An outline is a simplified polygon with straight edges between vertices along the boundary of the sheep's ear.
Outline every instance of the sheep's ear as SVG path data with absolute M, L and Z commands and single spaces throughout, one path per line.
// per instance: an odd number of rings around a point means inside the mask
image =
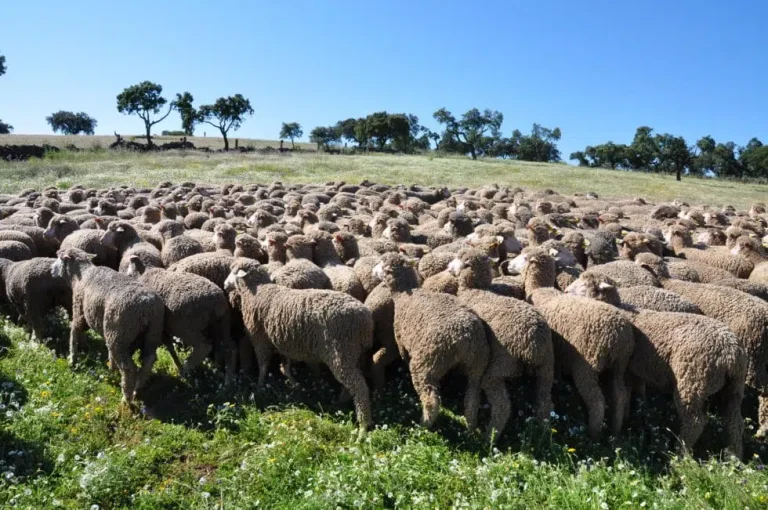
M 96 254 L 86 253 L 87 260 L 88 259 L 92 261 L 95 260 L 97 256 Z
M 559 253 L 555 248 L 550 248 L 549 251 L 549 255 L 553 257 L 556 257 L 560 254 Z
M 497 236 L 495 236 L 496 241 L 498 244 L 502 244 L 504 241 L 505 240 L 503 236 L 499 235 Z
M 62 220 L 59 220 L 58 224 L 60 225 L 64 225 L 66 224 L 66 220 L 64 219 L 60 219 Z
M 241 269 L 235 274 L 236 277 L 241 279 L 245 277 L 247 274 L 248 273 Z
M 600 282 L 598 286 L 599 289 L 601 290 L 605 290 L 614 288 L 613 286 L 605 282 Z
M 645 238 L 642 239 L 642 244 L 649 244 L 649 239 Z
M 117 232 L 123 232 L 125 231 L 124 227 L 120 226 L 122 227 L 118 227 L 114 230 Z

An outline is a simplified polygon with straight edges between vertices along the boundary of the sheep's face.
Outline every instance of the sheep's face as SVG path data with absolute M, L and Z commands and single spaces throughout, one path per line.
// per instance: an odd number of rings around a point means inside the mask
M 68 235 L 78 228 L 77 225 L 65 218 L 61 217 L 53 217 L 49 223 L 47 228 L 44 232 L 44 237 L 62 240 Z
M 95 256 L 78 249 L 69 248 L 61 250 L 57 253 L 57 259 L 51 264 L 51 275 L 57 278 L 64 278 L 69 279 L 74 275 L 79 273 L 82 265 L 91 265 Z
M 464 267 L 464 264 L 462 260 L 458 258 L 455 258 L 448 264 L 447 271 L 455 276 L 459 276 Z
M 245 271 L 241 269 L 235 269 L 229 274 L 224 283 L 224 290 L 230 292 L 235 290 L 238 288 L 238 284 L 242 284 L 243 280 L 247 275 Z

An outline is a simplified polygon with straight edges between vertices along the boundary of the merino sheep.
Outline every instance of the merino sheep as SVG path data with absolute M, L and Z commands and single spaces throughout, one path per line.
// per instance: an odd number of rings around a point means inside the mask
M 487 326 L 486 332 L 490 343 L 490 360 L 483 378 L 483 388 L 492 406 L 491 424 L 489 429 L 501 433 L 504 429 L 511 411 L 510 399 L 505 386 L 505 380 L 529 373 L 536 377 L 536 415 L 540 421 L 547 420 L 553 407 L 551 393 L 554 375 L 554 359 L 551 330 L 543 318 L 531 305 L 513 298 L 496 295 L 488 290 L 492 283 L 492 271 L 490 259 L 481 250 L 467 249 L 460 252 L 455 260 L 451 262 L 449 269 L 459 280 L 458 300 L 478 315 Z
M 139 256 L 146 267 L 164 267 L 163 264 L 160 251 L 152 244 L 142 241 L 135 228 L 129 222 L 122 220 L 111 222 L 106 232 L 102 236 L 101 241 L 105 246 L 117 249 L 120 259 L 120 272 L 125 273 L 129 266 L 129 257 L 133 255 Z
M 394 326 L 395 338 L 401 357 L 409 363 L 412 381 L 421 401 L 423 414 L 422 423 L 427 427 L 433 426 L 438 416 L 439 408 L 439 382 L 451 368 L 458 367 L 466 373 L 468 379 L 464 405 L 464 410 L 467 426 L 472 431 L 476 426 L 482 380 L 488 362 L 489 348 L 482 322 L 470 309 L 460 304 L 455 297 L 411 288 L 416 276 L 407 259 L 398 254 L 386 254 L 373 271 L 392 291 L 394 306 Z
M 292 290 L 270 283 L 269 275 L 263 267 L 250 268 L 240 263 L 238 258 L 233 264 L 225 285 L 226 290 L 237 293 L 244 322 L 254 349 L 259 368 L 259 386 L 263 386 L 271 358 L 275 352 L 294 360 L 309 362 L 319 362 L 327 365 L 335 377 L 351 395 L 354 401 L 358 422 L 363 430 L 372 424 L 372 417 L 369 392 L 361 367 L 363 353 L 372 347 L 373 321 L 370 310 L 350 296 L 339 292 L 322 290 Z
M 108 268 L 95 266 L 92 262 L 93 256 L 77 249 L 64 249 L 50 268 L 54 277 L 62 277 L 71 285 L 73 297 L 69 362 L 74 363 L 86 329 L 90 328 L 99 333 L 106 341 L 111 365 L 118 368 L 121 374 L 121 386 L 124 402 L 133 402 L 137 391 L 142 388 L 150 374 L 157 356 L 156 349 L 162 342 L 164 314 L 164 305 L 161 297 L 130 277 Z M 141 351 L 141 370 L 137 367 L 132 358 L 132 354 L 137 348 Z

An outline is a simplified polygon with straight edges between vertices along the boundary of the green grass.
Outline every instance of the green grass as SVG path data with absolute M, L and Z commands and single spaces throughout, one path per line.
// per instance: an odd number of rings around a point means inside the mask
M 221 376 L 206 367 L 189 382 L 179 380 L 164 349 L 138 413 L 132 413 L 119 403 L 118 379 L 106 368 L 103 344 L 93 337 L 81 362 L 72 370 L 61 355 L 66 334 L 65 324 L 59 323 L 46 346 L 30 340 L 22 329 L 3 320 L 0 329 L 0 506 L 30 508 L 180 508 L 461 508 L 764 508 L 768 503 L 768 474 L 760 459 L 767 455 L 764 445 L 748 439 L 748 463 L 712 458 L 700 461 L 667 455 L 675 440 L 668 430 L 669 402 L 662 399 L 651 409 L 632 420 L 623 438 L 594 443 L 585 440 L 580 407 L 571 399 L 572 388 L 556 387 L 557 415 L 546 429 L 525 420 L 530 413 L 524 389 L 513 393 L 517 409 L 522 409 L 496 448 L 465 432 L 460 414 L 460 390 L 448 385 L 437 430 L 428 432 L 412 423 L 419 417 L 417 398 L 400 367 L 385 394 L 374 399 L 376 428 L 359 442 L 350 408 L 335 405 L 337 386 L 328 378 L 299 374 L 300 388 L 288 388 L 281 379 L 270 377 L 267 389 L 259 394 L 247 379 L 239 382 L 235 391 L 221 388 Z M 718 442 L 717 424 L 708 429 L 702 442 L 711 445 Z
M 698 444 L 695 459 L 674 457 L 676 421 L 669 398 L 657 395 L 632 416 L 622 437 L 593 443 L 584 436 L 584 412 L 571 386 L 555 385 L 556 414 L 545 428 L 530 421 L 530 383 L 512 385 L 513 409 L 518 410 L 496 447 L 464 429 L 461 408 L 463 382 L 451 376 L 443 389 L 444 405 L 436 430 L 427 431 L 415 425 L 419 417 L 418 401 L 403 364 L 393 366 L 387 392 L 374 398 L 375 429 L 358 442 L 351 407 L 337 405 L 338 386 L 327 373 L 317 377 L 298 366 L 299 387 L 292 389 L 274 369 L 265 391 L 259 393 L 249 379 L 240 380 L 233 390 L 221 387 L 222 377 L 206 366 L 189 381 L 179 379 L 164 348 L 136 414 L 120 405 L 117 377 L 107 369 L 103 341 L 92 336 L 79 363 L 71 369 L 65 361 L 67 326 L 62 320 L 52 324 L 51 339 L 43 345 L 30 340 L 21 328 L 0 316 L 0 506 L 26 508 L 228 508 L 587 508 L 768 508 L 767 443 L 754 440 L 755 395 L 745 399 L 745 463 L 717 457 L 722 442 L 718 422 L 713 419 Z M 160 180 L 210 182 L 321 182 L 335 180 L 475 186 L 491 182 L 534 189 L 552 188 L 565 193 L 592 190 L 608 196 L 644 196 L 658 201 L 679 197 L 697 203 L 746 205 L 763 197 L 766 187 L 687 179 L 680 185 L 667 177 L 581 169 L 564 166 L 400 156 L 297 156 L 137 154 L 84 152 L 24 163 L 0 163 L 0 191 L 14 192 L 27 187 L 131 184 L 151 187 Z M 484 408 L 481 423 L 489 419 Z
M 490 183 L 534 189 L 552 188 L 562 193 L 594 191 L 603 196 L 617 198 L 643 197 L 653 201 L 684 200 L 693 204 L 706 204 L 714 206 L 733 205 L 739 208 L 748 208 L 753 202 L 765 202 L 768 185 L 741 183 L 711 179 L 685 178 L 678 184 L 673 176 L 581 168 L 560 164 L 547 164 L 491 160 L 477 161 L 454 157 L 375 155 L 338 156 L 319 154 L 303 154 L 283 155 L 178 153 L 142 154 L 90 151 L 77 153 L 64 152 L 50 155 L 47 159 L 18 163 L 0 162 L 0 192 L 11 192 L 30 187 L 40 188 L 53 183 L 62 186 L 79 183 L 89 186 L 127 185 L 152 186 L 163 180 L 220 183 L 231 181 L 250 182 L 269 182 L 273 180 L 296 183 L 342 180 L 349 182 L 358 182 L 364 179 L 387 183 L 459 186 L 478 186 Z

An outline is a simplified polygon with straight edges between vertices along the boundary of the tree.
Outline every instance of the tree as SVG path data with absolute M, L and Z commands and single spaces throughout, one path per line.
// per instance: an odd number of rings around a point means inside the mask
M 193 105 L 194 98 L 191 93 L 185 92 L 182 94 L 176 94 L 176 99 L 172 102 L 171 106 L 179 112 L 181 118 L 183 131 L 186 136 L 192 136 L 194 133 L 195 125 L 198 120 L 198 113 Z
M 586 167 L 590 166 L 589 160 L 587 158 L 585 151 L 577 151 L 570 154 L 569 160 L 578 160 L 579 166 Z
M 4 75 L 6 73 L 7 69 L 6 62 L 6 58 L 4 55 L 0 54 L 0 76 Z
M 12 125 L 5 123 L 0 118 L 0 134 L 10 134 L 13 130 L 14 129 Z
M 77 135 L 81 133 L 88 135 L 93 135 L 97 124 L 96 120 L 88 115 L 84 112 L 77 113 L 65 111 L 59 111 L 45 118 L 55 134 L 59 132 L 66 135 Z
M 742 168 L 744 177 L 768 177 L 768 146 L 765 146 L 758 138 L 752 138 L 748 143 L 746 147 L 742 148 L 739 152 L 739 162 Z
M 313 129 L 310 133 L 310 142 L 317 144 L 318 151 L 323 148 L 327 151 L 329 150 L 331 145 L 339 142 L 341 138 L 341 134 L 337 127 L 338 126 L 322 127 L 319 126 Z
M 684 138 L 680 136 L 675 136 L 666 133 L 664 134 L 658 134 L 654 137 L 654 141 L 659 150 L 658 154 L 659 162 L 658 167 L 660 171 L 673 172 L 676 174 L 676 180 L 680 182 L 682 173 L 691 165 L 693 158 L 691 151 L 688 147 Z
M 474 161 L 478 155 L 483 155 L 486 151 L 500 135 L 500 129 L 503 122 L 503 113 L 487 109 L 481 112 L 475 107 L 463 114 L 461 120 L 457 120 L 454 115 L 445 108 L 441 108 L 433 114 L 434 119 L 440 124 L 445 126 L 445 131 L 441 146 L 444 150 L 459 151 L 465 154 L 469 153 Z M 446 136 L 453 140 L 445 140 Z
M 248 99 L 244 98 L 240 93 L 233 96 L 218 98 L 213 105 L 204 105 L 199 108 L 199 120 L 203 122 L 218 128 L 223 136 L 225 146 L 223 150 L 227 151 L 229 147 L 227 135 L 230 129 L 238 130 L 247 115 L 252 115 L 254 112 Z
M 356 126 L 360 119 L 349 118 L 343 121 L 339 121 L 334 128 L 339 132 L 341 137 L 347 141 L 355 143 L 360 145 L 359 141 L 356 134 Z
M 291 140 L 292 145 L 292 149 L 296 148 L 295 147 L 294 139 L 303 136 L 303 131 L 299 123 L 296 122 L 288 123 L 283 122 L 279 136 L 281 140 L 287 138 Z
M 551 129 L 543 127 L 538 124 L 534 124 L 530 135 L 524 135 L 518 130 L 514 131 L 508 143 L 514 148 L 517 159 L 525 161 L 544 162 L 557 162 L 561 160 L 561 154 L 557 147 L 556 142 L 560 140 L 561 136 L 561 132 L 559 128 Z
M 144 121 L 147 141 L 148 145 L 152 146 L 151 133 L 151 127 L 163 121 L 172 112 L 173 106 L 172 104 L 167 113 L 159 118 L 153 120 L 153 115 L 158 115 L 167 101 L 162 95 L 163 86 L 149 81 L 145 81 L 136 85 L 130 86 L 117 96 L 117 108 L 119 112 L 129 115 L 137 115 Z
M 648 171 L 649 170 L 654 170 L 658 160 L 658 148 L 655 140 L 652 135 L 653 129 L 647 126 L 642 126 L 637 128 L 633 141 L 628 147 L 626 155 L 628 165 L 631 169 Z

